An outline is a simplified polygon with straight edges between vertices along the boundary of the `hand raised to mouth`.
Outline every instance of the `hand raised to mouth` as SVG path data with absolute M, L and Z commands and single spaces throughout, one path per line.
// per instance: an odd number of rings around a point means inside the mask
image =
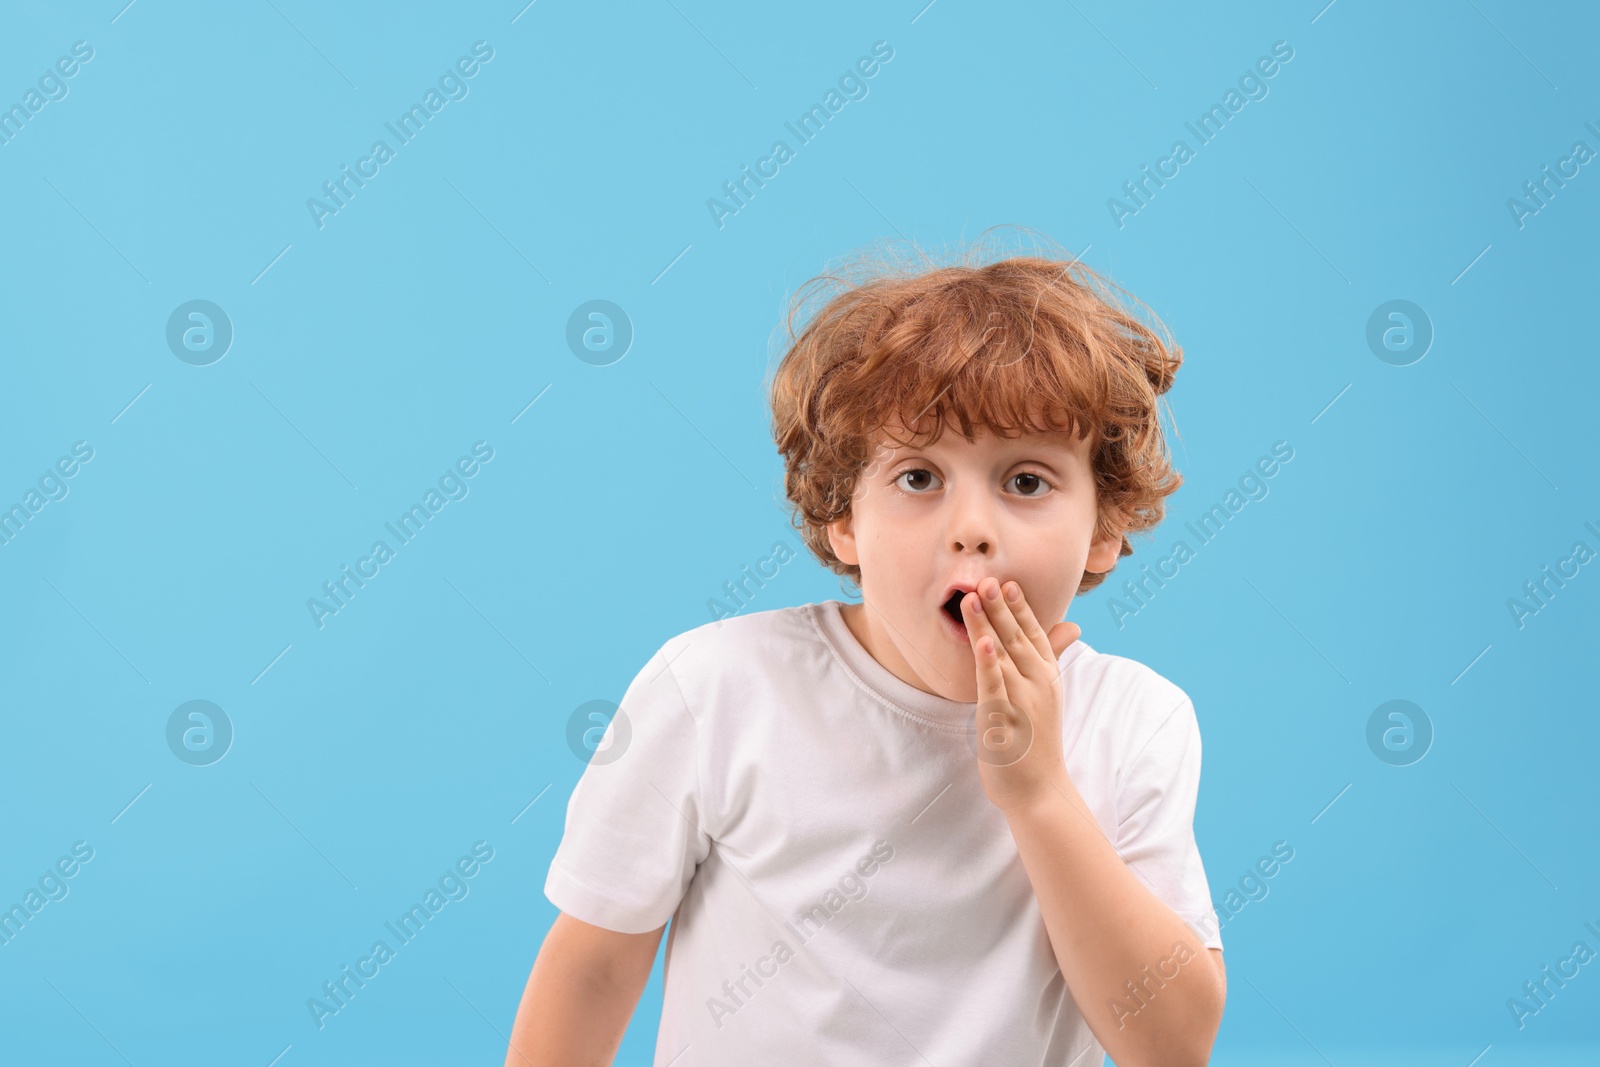
M 980 777 L 989 800 L 1003 810 L 1033 804 L 1066 776 L 1061 721 L 1064 688 L 1057 662 L 1063 651 L 1082 634 L 1075 623 L 1058 622 L 1046 633 L 1026 602 L 1019 584 L 986 577 L 979 583 L 978 592 L 962 597 L 961 608 L 976 661 L 977 702 L 976 721 Z

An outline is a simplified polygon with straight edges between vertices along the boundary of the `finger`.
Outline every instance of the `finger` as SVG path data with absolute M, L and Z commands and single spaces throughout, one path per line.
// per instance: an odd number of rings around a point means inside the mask
M 1081 636 L 1081 628 L 1073 623 L 1064 621 L 1053 626 L 1049 632 L 1048 637 L 1055 659 L 1059 660 L 1061 653 Z
M 1011 694 L 1022 694 L 1030 683 L 1020 673 L 1003 646 L 984 612 L 976 593 L 962 599 L 964 608 L 970 600 L 969 632 L 972 636 L 979 689 L 976 716 L 979 742 L 978 756 L 981 761 L 1000 766 L 1008 766 L 1022 759 L 1031 748 L 1034 735 L 1033 723 L 1025 707 L 1011 698 Z
M 1009 693 L 1021 693 L 1022 685 L 1026 679 L 994 628 L 994 622 L 982 607 L 977 593 L 967 593 L 962 599 L 962 610 L 966 615 L 966 633 L 973 646 L 973 656 L 981 661 L 987 657 L 997 662 L 1000 673 L 1000 688 L 995 691 L 979 691 L 978 700 L 1001 699 L 1010 702 Z M 982 673 L 979 669 L 979 685 L 982 685 Z
M 1047 677 L 1051 670 L 1047 642 L 1044 651 L 1024 631 L 1006 600 L 1001 583 L 995 578 L 986 578 L 979 583 L 985 611 L 1003 642 L 1007 655 L 1020 673 L 1027 678 L 1037 680 Z
M 1052 660 L 1059 657 L 1059 651 L 1053 651 L 1052 642 L 1037 620 L 1021 588 L 1020 583 L 1013 581 L 1005 584 L 1003 589 L 1005 601 L 1022 632 L 1042 656 Z
M 1004 652 L 992 627 L 985 616 L 975 594 L 969 594 L 962 599 L 962 608 L 975 656 L 978 703 L 1007 700 L 1004 660 Z

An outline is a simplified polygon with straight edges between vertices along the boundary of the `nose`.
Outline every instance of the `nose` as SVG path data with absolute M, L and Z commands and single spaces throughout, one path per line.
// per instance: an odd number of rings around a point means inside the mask
M 996 539 L 993 506 L 982 484 L 970 483 L 951 494 L 952 508 L 949 533 L 951 547 L 956 553 L 973 552 L 986 557 L 993 553 Z

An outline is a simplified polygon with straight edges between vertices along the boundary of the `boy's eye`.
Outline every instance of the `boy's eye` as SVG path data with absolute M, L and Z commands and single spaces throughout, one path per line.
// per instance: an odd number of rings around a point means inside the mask
M 1040 475 L 1029 473 L 1022 473 L 1014 476 L 1013 481 L 1019 483 L 1020 496 L 1038 496 L 1043 495 L 1043 489 L 1049 489 L 1049 484 Z
M 919 493 L 926 490 L 928 481 L 937 481 L 937 477 L 927 470 L 919 467 L 901 472 L 895 479 L 896 484 L 913 493 Z M 906 478 L 911 478 L 921 484 L 913 486 L 908 486 L 903 483 Z
M 906 469 L 896 476 L 895 483 L 905 490 L 915 495 L 930 491 L 940 483 L 938 477 L 925 468 Z M 1011 481 L 1016 484 L 1018 495 L 1029 497 L 1037 497 L 1045 495 L 1053 486 L 1041 476 L 1033 473 L 1025 472 L 1014 475 Z

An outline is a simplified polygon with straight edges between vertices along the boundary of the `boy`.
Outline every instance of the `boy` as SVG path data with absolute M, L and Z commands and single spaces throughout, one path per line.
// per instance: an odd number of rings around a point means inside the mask
M 544 891 L 561 912 L 543 943 L 515 1021 L 507 1067 L 611 1063 L 670 917 L 655 1065 L 1099 1065 L 1108 1051 L 1120 1067 L 1183 1067 L 1207 1062 L 1226 996 L 1220 937 L 1192 827 L 1202 754 L 1195 711 L 1182 690 L 1139 662 L 1093 651 L 1062 618 L 1073 595 L 1095 587 L 1132 548 L 1124 534 L 1156 526 L 1181 478 L 1170 468 L 1155 406 L 1180 365 L 1182 351 L 1072 276 L 1074 264 L 1023 256 L 983 265 L 880 272 L 831 296 L 787 350 L 771 384 L 774 431 L 803 538 L 822 562 L 860 588 L 861 604 L 831 600 L 710 622 L 667 641 L 632 682 L 572 796 Z

